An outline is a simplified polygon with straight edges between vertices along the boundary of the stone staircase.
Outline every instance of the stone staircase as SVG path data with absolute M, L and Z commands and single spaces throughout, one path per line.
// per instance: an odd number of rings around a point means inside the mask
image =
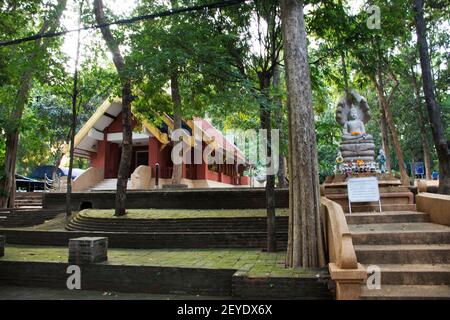
M 49 220 L 53 219 L 59 214 L 63 212 L 63 210 L 49 209 L 18 208 L 17 208 L 13 209 L 0 209 L 0 227 L 10 228 L 25 227 L 37 225 L 41 224 Z
M 113 179 L 105 179 L 91 188 L 90 191 L 109 191 L 116 190 L 117 184 L 117 179 L 115 178 Z M 130 189 L 131 185 L 131 179 L 128 179 L 128 183 L 127 188 Z
M 15 203 L 15 207 L 18 208 L 42 208 L 42 204 L 43 194 L 42 192 L 17 192 L 16 194 Z
M 66 229 L 72 231 L 91 231 L 114 232 L 144 233 L 159 232 L 159 233 L 170 232 L 180 233 L 191 232 L 266 232 L 267 228 L 267 222 L 265 217 L 247 217 L 225 218 L 192 218 L 170 219 L 139 219 L 117 218 L 96 218 L 83 216 L 82 214 L 77 214 L 71 220 Z M 283 216 L 275 218 L 278 231 L 286 233 L 288 226 L 288 217 Z
M 154 248 L 217 248 L 221 247 L 240 248 L 265 248 L 266 244 L 267 228 L 266 218 L 262 217 L 211 218 L 156 219 L 103 218 L 86 217 L 81 213 L 74 216 L 65 229 L 72 232 L 99 233 L 108 233 L 111 241 L 113 233 L 126 237 L 126 240 L 121 240 L 123 246 L 128 241 L 131 247 L 141 248 L 150 246 Z M 283 216 L 276 219 L 277 231 L 277 248 L 285 251 L 287 244 L 288 217 Z
M 381 271 L 381 289 L 368 289 L 366 285 L 362 286 L 362 299 L 450 299 L 450 227 L 432 223 L 428 214 L 414 211 L 404 211 L 392 212 L 381 213 L 371 212 L 352 213 L 346 215 L 355 248 L 357 260 L 367 268 L 371 264 L 379 267 Z

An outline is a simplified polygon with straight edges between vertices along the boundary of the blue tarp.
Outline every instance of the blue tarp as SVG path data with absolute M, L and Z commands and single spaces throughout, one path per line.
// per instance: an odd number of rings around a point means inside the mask
M 46 174 L 49 179 L 51 179 L 55 166 L 51 165 L 43 165 L 35 168 L 29 177 L 33 179 L 42 180 L 46 177 L 45 176 Z M 67 176 L 68 174 L 69 169 L 64 167 L 58 167 L 56 173 L 59 175 L 63 176 Z M 86 170 L 75 168 L 74 168 L 72 172 L 72 179 L 73 179 L 77 177 Z

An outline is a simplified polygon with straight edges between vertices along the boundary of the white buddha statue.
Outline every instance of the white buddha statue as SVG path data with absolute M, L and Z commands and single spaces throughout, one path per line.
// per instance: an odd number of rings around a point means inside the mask
M 369 121 L 370 117 L 369 108 L 367 102 L 364 97 L 360 96 L 356 91 L 353 90 L 340 99 L 336 111 L 336 121 L 342 125 L 342 140 L 339 149 L 342 153 L 345 162 L 353 162 L 359 160 L 361 160 L 369 163 L 374 161 L 375 151 L 374 138 L 365 131 L 365 124 Z
M 360 138 L 365 138 L 370 139 L 373 137 L 366 133 L 364 123 L 358 117 L 358 111 L 354 105 L 349 109 L 348 120 L 344 124 L 343 131 L 343 135 L 342 137 L 343 141 L 352 140 Z

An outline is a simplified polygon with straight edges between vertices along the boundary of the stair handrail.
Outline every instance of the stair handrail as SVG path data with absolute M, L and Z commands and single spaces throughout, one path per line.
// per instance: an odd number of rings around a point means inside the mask
M 44 191 L 48 191 L 52 189 L 53 187 L 54 181 L 52 179 L 48 178 L 47 173 L 44 173 Z
M 352 240 L 351 234 L 349 230 L 343 209 L 339 204 L 323 196 L 321 198 L 321 205 L 325 211 L 326 222 L 327 242 L 329 258 L 329 261 L 336 264 L 340 269 L 356 269 L 358 266 L 356 255 Z
M 55 175 L 54 179 L 52 179 L 48 178 L 47 173 L 44 173 L 44 191 L 57 190 L 61 190 L 61 174 L 59 173 Z M 58 189 L 55 188 L 57 187 Z
M 355 250 L 344 212 L 341 206 L 337 203 L 321 195 L 321 210 L 323 218 L 325 222 L 325 233 L 329 259 L 328 267 L 331 278 L 336 284 L 336 299 L 359 299 L 361 294 L 361 285 L 367 277 L 366 271 L 362 265 L 357 262 L 357 258 Z

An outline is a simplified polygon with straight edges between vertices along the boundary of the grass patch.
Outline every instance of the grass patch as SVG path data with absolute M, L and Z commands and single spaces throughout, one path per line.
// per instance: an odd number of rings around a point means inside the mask
M 284 262 L 285 252 L 269 253 L 261 251 L 257 249 L 139 249 L 122 249 L 110 248 L 108 251 L 108 260 L 107 264 L 118 265 L 153 266 L 197 268 L 228 269 L 233 269 L 248 272 L 250 277 L 283 276 L 294 277 L 300 275 L 311 274 L 312 270 L 298 269 L 288 269 L 284 268 Z M 8 245 L 5 249 L 5 256 L 0 258 L 0 262 L 5 261 L 50 262 L 67 263 L 68 259 L 68 249 L 63 247 L 30 246 L 18 245 Z
M 266 217 L 267 213 L 265 209 L 213 209 L 215 210 L 207 209 L 127 209 L 127 215 L 118 217 L 114 216 L 114 210 L 87 209 L 79 212 L 79 214 L 85 217 L 96 218 L 128 219 L 176 219 L 199 218 L 224 218 L 247 217 Z M 276 208 L 276 216 L 288 216 L 288 208 Z

